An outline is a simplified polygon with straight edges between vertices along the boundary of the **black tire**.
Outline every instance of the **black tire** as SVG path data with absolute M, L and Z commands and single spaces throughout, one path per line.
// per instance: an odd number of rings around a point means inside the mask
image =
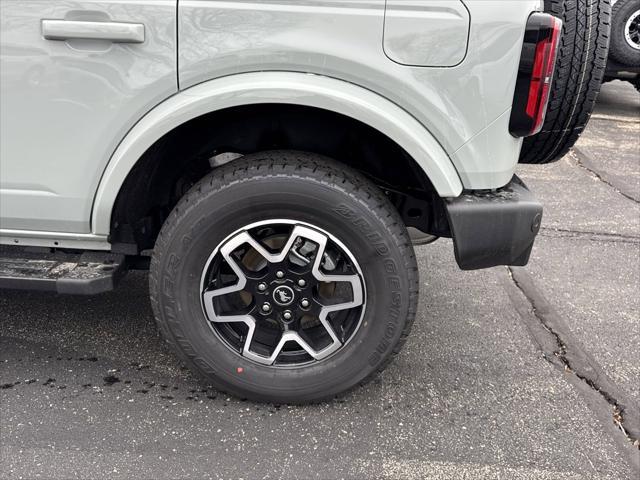
M 418 274 L 414 252 L 405 226 L 394 207 L 378 188 L 356 172 L 322 156 L 295 152 L 266 152 L 251 155 L 215 170 L 192 188 L 181 200 L 167 219 L 158 237 L 151 262 L 150 291 L 153 308 L 160 331 L 188 366 L 216 388 L 243 398 L 278 403 L 306 403 L 333 397 L 365 382 L 384 368 L 393 356 L 398 353 L 410 330 L 416 311 L 418 288 Z M 259 364 L 232 350 L 211 328 L 201 303 L 201 274 L 215 247 L 232 233 L 250 224 L 273 218 L 286 218 L 306 223 L 335 235 L 353 254 L 360 266 L 367 293 L 366 306 L 358 328 L 351 339 L 329 357 L 293 368 Z
M 587 124 L 596 101 L 605 74 L 610 30 L 610 19 L 611 13 L 610 0 L 544 0 L 545 11 L 563 20 L 563 26 L 553 83 L 546 118 L 541 132 L 534 136 L 525 138 L 520 157 L 520 163 L 537 164 L 544 164 L 556 161 L 563 157 L 575 143 Z
M 613 6 L 612 13 L 611 41 L 609 55 L 620 64 L 627 66 L 634 66 L 636 67 L 640 65 L 640 50 L 633 48 L 627 41 L 625 37 L 625 33 L 627 21 L 640 9 L 640 0 L 620 0 Z M 638 33 L 637 27 L 633 33 Z

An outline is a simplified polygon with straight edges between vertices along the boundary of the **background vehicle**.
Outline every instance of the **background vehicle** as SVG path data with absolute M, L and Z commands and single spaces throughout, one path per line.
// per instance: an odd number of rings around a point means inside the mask
M 612 0 L 611 46 L 607 62 L 605 81 L 619 79 L 628 81 L 634 85 L 636 89 L 640 92 L 640 0 Z
M 6 287 L 52 289 L 62 293 L 97 293 L 111 288 L 126 268 L 150 268 L 151 299 L 161 332 L 185 362 L 217 387 L 253 399 L 302 402 L 332 396 L 364 382 L 386 365 L 408 336 L 418 300 L 417 270 L 407 226 L 429 235 L 452 237 L 458 265 L 464 270 L 527 263 L 542 217 L 542 207 L 514 174 L 525 137 L 527 162 L 552 162 L 574 142 L 586 122 L 603 73 L 598 60 L 606 48 L 608 1 L 549 3 L 563 8 L 556 17 L 542 12 L 539 1 L 436 1 L 373 0 L 366 5 L 335 1 L 307 2 L 132 1 L 132 2 L 7 1 L 1 3 L 1 243 L 24 248 L 3 250 L 0 284 Z M 552 84 L 559 44 L 572 46 L 568 67 L 560 60 Z M 575 35 L 578 22 L 590 24 L 590 36 Z M 551 122 L 564 124 L 562 131 L 544 129 Z
M 543 0 L 543 10 L 564 21 L 548 109 L 544 124 L 539 134 L 525 138 L 520 156 L 520 163 L 537 164 L 557 161 L 565 155 L 583 132 L 593 110 L 604 76 L 610 35 L 611 9 L 609 0 Z

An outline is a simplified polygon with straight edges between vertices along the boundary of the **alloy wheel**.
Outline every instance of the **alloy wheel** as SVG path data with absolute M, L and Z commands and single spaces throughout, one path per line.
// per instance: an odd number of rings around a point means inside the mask
M 636 10 L 629 18 L 626 23 L 625 28 L 625 38 L 628 44 L 633 48 L 640 51 L 640 10 Z
M 324 360 L 345 346 L 353 337 L 360 327 L 366 303 L 365 285 L 361 270 L 354 256 L 337 238 L 320 228 L 291 220 L 273 220 L 250 225 L 233 233 L 214 249 L 204 268 L 201 281 L 201 299 L 206 318 L 215 333 L 228 347 L 239 355 L 258 363 L 275 367 L 296 367 Z

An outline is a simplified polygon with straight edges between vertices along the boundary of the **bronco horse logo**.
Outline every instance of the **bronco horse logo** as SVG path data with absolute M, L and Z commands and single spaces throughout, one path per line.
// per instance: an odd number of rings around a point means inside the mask
M 290 287 L 284 286 L 280 286 L 274 290 L 273 295 L 274 299 L 278 304 L 283 305 L 288 305 L 293 302 L 294 295 L 293 291 Z

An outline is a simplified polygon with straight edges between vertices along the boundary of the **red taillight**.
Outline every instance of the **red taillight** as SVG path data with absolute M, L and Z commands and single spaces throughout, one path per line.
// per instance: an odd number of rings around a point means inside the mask
M 537 13 L 532 15 L 528 22 L 518 75 L 510 124 L 510 132 L 516 136 L 529 136 L 538 133 L 542 128 L 547 108 L 556 59 L 562 25 L 562 21 L 550 15 Z

